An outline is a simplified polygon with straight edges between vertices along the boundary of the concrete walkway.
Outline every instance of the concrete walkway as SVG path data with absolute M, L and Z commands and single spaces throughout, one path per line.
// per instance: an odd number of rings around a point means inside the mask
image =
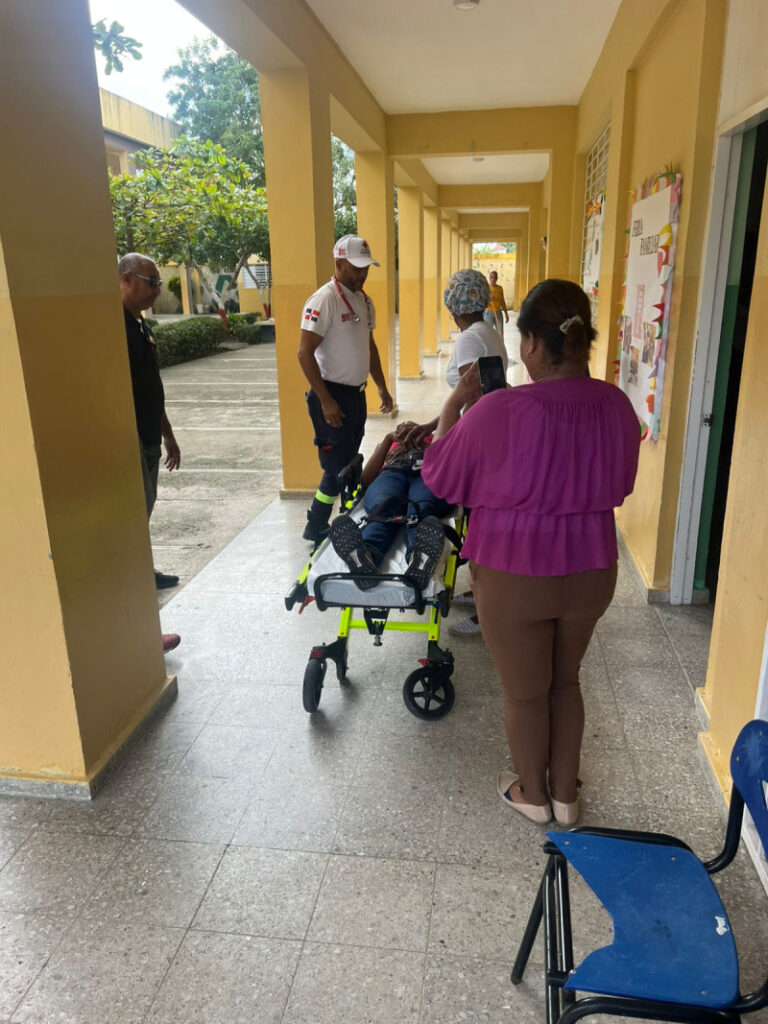
M 240 491 L 263 508 L 162 610 L 164 627 L 182 632 L 183 644 L 166 662 L 179 679 L 179 697 L 91 805 L 0 797 L 0 1021 L 45 1024 L 520 1024 L 544 1020 L 540 942 L 523 985 L 513 990 L 507 975 L 543 867 L 542 831 L 502 806 L 495 792 L 495 772 L 509 763 L 497 682 L 482 640 L 454 640 L 456 701 L 453 711 L 440 722 L 424 723 L 410 715 L 401 700 L 401 684 L 425 649 L 417 636 L 388 634 L 381 649 L 360 632 L 351 637 L 349 683 L 340 687 L 329 670 L 319 712 L 311 717 L 301 709 L 301 681 L 311 645 L 335 638 L 337 616 L 311 607 L 301 616 L 286 613 L 281 600 L 306 558 L 302 504 L 268 499 L 280 468 L 256 469 L 270 447 L 264 425 L 274 425 L 272 349 L 264 347 L 220 359 L 233 378 L 249 372 L 250 384 L 212 382 L 209 359 L 165 374 L 194 493 L 168 498 L 162 514 L 189 515 L 189 537 L 199 536 L 193 524 L 225 489 L 207 466 L 212 401 L 239 468 L 251 468 Z M 706 856 L 718 846 L 723 809 L 699 756 L 692 687 L 701 682 L 710 625 L 708 609 L 648 607 L 627 555 L 622 556 L 617 598 L 597 630 L 582 671 L 587 717 L 583 764 L 585 822 L 672 830 Z M 743 852 L 723 884 L 745 966 L 743 986 L 761 982 L 768 952 L 765 894 Z M 432 360 L 424 382 L 404 382 L 397 393 L 403 417 L 425 418 L 441 405 L 445 360 Z M 577 954 L 608 941 L 611 925 L 580 884 L 572 886 L 578 908 Z M 390 423 L 373 420 L 365 444 L 370 447 Z M 231 399 L 246 387 L 248 403 Z

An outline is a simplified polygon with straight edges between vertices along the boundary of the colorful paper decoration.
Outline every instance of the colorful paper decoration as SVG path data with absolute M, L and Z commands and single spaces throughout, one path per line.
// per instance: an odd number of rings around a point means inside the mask
M 641 437 L 657 441 L 659 432 L 676 240 L 682 182 L 682 176 L 668 169 L 647 180 L 634 192 L 628 234 L 625 281 L 621 296 L 617 383 L 629 396 L 643 427 Z

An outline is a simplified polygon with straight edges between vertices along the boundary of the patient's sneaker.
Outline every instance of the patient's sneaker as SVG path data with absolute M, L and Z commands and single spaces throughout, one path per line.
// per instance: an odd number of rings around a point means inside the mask
M 408 556 L 408 563 L 405 573 L 406 578 L 417 584 L 423 592 L 427 587 L 444 547 L 445 539 L 445 533 L 442 524 L 436 517 L 428 516 L 419 523 L 414 532 L 412 548 Z
M 376 575 L 378 570 L 364 541 L 358 524 L 348 514 L 336 518 L 330 527 L 329 537 L 332 545 L 337 554 L 343 559 L 350 572 L 355 575 Z M 356 580 L 357 587 L 362 590 L 369 590 L 376 586 L 376 579 L 366 579 Z

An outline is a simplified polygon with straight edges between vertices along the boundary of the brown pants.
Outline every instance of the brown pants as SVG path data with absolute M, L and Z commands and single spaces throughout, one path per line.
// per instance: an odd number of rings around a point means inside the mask
M 503 688 L 507 737 L 521 788 L 529 803 L 544 804 L 549 794 L 561 802 L 575 801 L 584 721 L 583 703 L 579 685 L 579 669 L 596 624 L 609 605 L 615 589 L 617 566 L 562 576 L 546 577 L 514 575 L 470 562 L 472 585 L 483 634 Z

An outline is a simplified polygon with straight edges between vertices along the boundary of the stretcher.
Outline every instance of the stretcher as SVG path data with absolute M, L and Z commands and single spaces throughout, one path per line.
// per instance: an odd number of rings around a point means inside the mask
M 451 678 L 454 666 L 452 652 L 439 646 L 441 621 L 449 612 L 466 524 L 464 510 L 456 509 L 443 521 L 446 534 L 444 547 L 427 586 L 423 589 L 406 577 L 406 542 L 403 528 L 375 575 L 352 575 L 327 538 L 317 547 L 284 600 L 288 612 L 298 605 L 300 612 L 312 602 L 321 613 L 333 608 L 341 609 L 336 641 L 312 647 L 303 680 L 303 706 L 309 714 L 318 710 L 329 660 L 334 663 L 339 684 L 347 681 L 350 632 L 365 629 L 376 647 L 382 646 L 384 633 L 406 632 L 425 634 L 427 642 L 426 656 L 418 659 L 420 665 L 408 675 L 403 686 L 403 699 L 408 710 L 418 718 L 432 720 L 443 717 L 453 707 L 455 692 Z M 363 459 L 359 455 L 339 476 L 342 512 L 363 523 L 365 518 L 360 481 Z M 408 610 L 424 617 L 421 621 L 396 617 Z M 360 580 L 373 585 L 367 590 L 357 585 Z

